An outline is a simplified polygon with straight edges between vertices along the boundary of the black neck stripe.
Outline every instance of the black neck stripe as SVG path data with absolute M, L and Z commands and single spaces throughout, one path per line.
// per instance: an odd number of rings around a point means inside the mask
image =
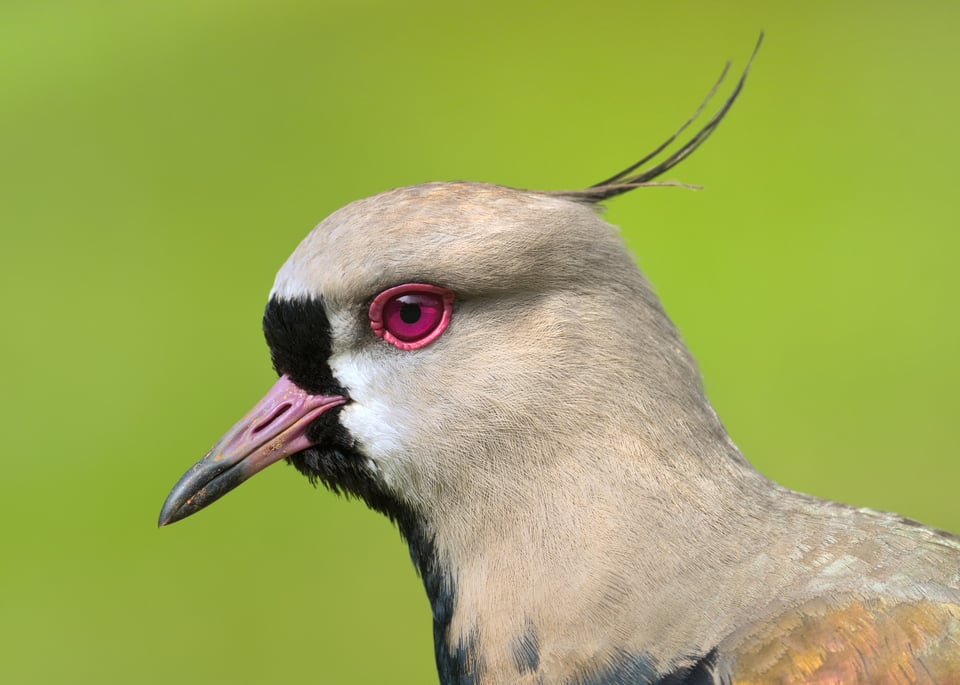
M 467 670 L 470 644 L 450 650 L 448 642 L 455 592 L 452 574 L 438 563 L 433 537 L 424 524 L 422 517 L 385 488 L 378 475 L 370 470 L 365 456 L 354 438 L 339 421 L 339 409 L 322 414 L 311 424 L 308 435 L 317 444 L 289 457 L 288 461 L 313 482 L 320 481 L 333 491 L 361 498 L 369 507 L 384 514 L 396 523 L 408 544 L 412 560 L 423 580 L 434 615 L 434 632 L 437 664 L 442 684 L 466 685 L 472 681 Z M 349 388 L 343 388 L 333 374 L 329 361 L 332 347 L 331 328 L 322 298 L 289 300 L 272 297 L 266 307 L 263 319 L 263 329 L 276 373 L 288 375 L 297 386 L 312 394 L 349 394 Z

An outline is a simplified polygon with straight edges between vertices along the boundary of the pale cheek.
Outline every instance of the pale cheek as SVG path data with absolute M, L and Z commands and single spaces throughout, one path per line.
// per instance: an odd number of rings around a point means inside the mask
M 376 401 L 365 401 L 352 397 L 353 401 L 341 411 L 340 418 L 342 424 L 361 445 L 363 452 L 376 462 L 382 470 L 387 462 L 396 460 L 398 456 L 404 452 L 404 432 L 398 428 L 395 418 L 386 406 Z
M 333 356 L 330 361 L 335 376 L 348 390 L 352 401 L 340 413 L 340 422 L 360 444 L 362 450 L 373 463 L 373 467 L 390 487 L 402 488 L 406 478 L 403 474 L 408 471 L 405 462 L 410 451 L 409 434 L 410 417 L 397 408 L 396 403 L 391 403 L 389 392 L 378 383 L 379 377 L 371 361 L 342 354 Z

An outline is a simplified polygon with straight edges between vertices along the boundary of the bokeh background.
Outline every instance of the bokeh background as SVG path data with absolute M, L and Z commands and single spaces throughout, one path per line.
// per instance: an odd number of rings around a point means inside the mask
M 170 485 L 273 381 L 258 323 L 274 272 L 310 227 L 345 202 L 391 187 L 431 180 L 467 179 L 546 189 L 581 187 L 622 168 L 661 141 L 694 109 L 729 57 L 742 68 L 761 28 L 767 37 L 741 100 L 711 141 L 669 177 L 704 185 L 706 190 L 643 189 L 609 203 L 608 218 L 620 226 L 702 366 L 710 396 L 734 438 L 760 470 L 789 486 L 865 506 L 894 510 L 960 532 L 960 464 L 958 206 L 956 176 L 960 6 L 953 2 L 485 2 L 310 2 L 234 0 L 5 0 L 0 6 L 0 246 L 3 307 L 0 408 L 4 444 L 0 494 L 0 683 L 435 683 L 429 608 L 399 537 L 385 519 L 305 483 L 292 469 L 277 466 L 196 517 L 158 532 L 154 520 Z

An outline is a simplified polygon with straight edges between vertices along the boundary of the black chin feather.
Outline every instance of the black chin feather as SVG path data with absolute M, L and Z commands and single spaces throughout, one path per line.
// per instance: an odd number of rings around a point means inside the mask
M 315 445 L 288 457 L 287 461 L 314 484 L 320 483 L 333 492 L 349 497 L 359 498 L 369 507 L 384 514 L 396 522 L 399 516 L 399 503 L 385 488 L 378 474 L 371 468 L 368 458 L 362 453 L 357 442 L 339 420 L 340 408 L 321 414 L 308 428 L 307 436 Z
M 319 443 L 291 456 L 286 460 L 313 483 L 320 483 L 336 493 L 361 499 L 372 509 L 385 515 L 397 525 L 402 537 L 406 541 L 412 561 L 423 581 L 433 613 L 435 652 L 441 683 L 463 683 L 459 675 L 467 672 L 467 664 L 470 660 L 470 645 L 450 646 L 449 632 L 456 592 L 455 580 L 450 570 L 439 563 L 435 550 L 434 537 L 420 513 L 387 491 L 379 477 L 371 468 L 348 431 L 339 421 L 339 408 L 319 416 L 308 429 L 308 436 Z
M 263 330 L 277 374 L 285 374 L 299 387 L 312 394 L 349 396 L 349 389 L 343 387 L 335 377 L 329 363 L 332 346 L 332 332 L 323 297 L 283 299 L 274 297 L 267 303 L 263 319 Z M 321 414 L 308 428 L 307 435 L 314 446 L 288 457 L 287 461 L 314 484 L 319 483 L 336 493 L 361 499 L 370 507 L 396 521 L 400 516 L 396 499 L 388 493 L 354 438 L 339 420 L 341 407 Z
M 314 484 L 319 483 L 336 493 L 357 498 L 395 522 L 408 545 L 412 560 L 422 578 L 433 610 L 436 657 L 442 683 L 464 682 L 456 675 L 466 671 L 468 646 L 450 648 L 448 632 L 454 603 L 455 585 L 452 573 L 438 562 L 433 535 L 420 512 L 389 491 L 355 439 L 340 421 L 341 406 L 319 415 L 308 427 L 307 436 L 315 445 L 290 456 L 286 460 Z M 298 386 L 310 393 L 349 396 L 349 388 L 342 387 L 329 365 L 332 343 L 332 333 L 322 297 L 292 300 L 271 298 L 264 313 L 263 328 L 276 373 L 285 374 Z

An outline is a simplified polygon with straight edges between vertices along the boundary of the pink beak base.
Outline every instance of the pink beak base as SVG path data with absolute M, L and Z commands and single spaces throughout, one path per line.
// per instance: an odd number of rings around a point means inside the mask
M 348 399 L 337 395 L 312 395 L 301 389 L 284 374 L 260 401 L 213 446 L 207 454 L 184 474 L 170 492 L 161 510 L 158 525 L 163 526 L 189 516 L 215 501 L 269 465 L 313 445 L 306 433 L 313 420 L 332 408 L 345 404 Z

